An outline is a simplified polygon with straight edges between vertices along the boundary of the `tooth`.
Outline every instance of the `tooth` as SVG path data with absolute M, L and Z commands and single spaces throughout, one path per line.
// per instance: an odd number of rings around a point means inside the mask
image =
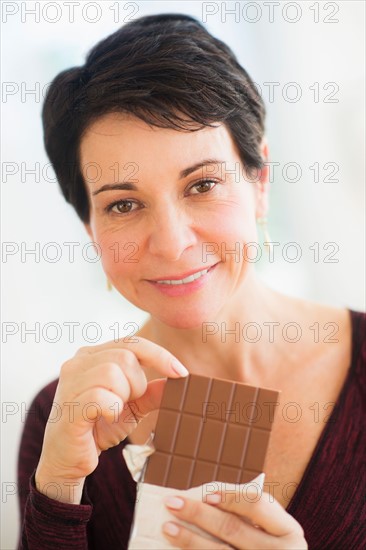
M 157 283 L 174 285 L 185 284 L 192 282 L 207 273 L 209 269 L 205 269 L 184 279 L 180 280 L 171 280 L 157 281 Z
M 183 283 L 189 283 L 194 281 L 195 279 L 196 278 L 192 275 L 182 280 Z

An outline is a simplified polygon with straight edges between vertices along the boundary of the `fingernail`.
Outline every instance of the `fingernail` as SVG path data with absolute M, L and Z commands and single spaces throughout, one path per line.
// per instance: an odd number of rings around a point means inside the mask
M 171 365 L 174 371 L 180 376 L 184 377 L 188 375 L 189 373 L 189 372 L 178 360 L 174 359 L 173 358 Z
M 217 494 L 210 494 L 212 495 L 207 495 L 206 500 L 207 503 L 212 504 L 216 504 L 220 503 L 221 499 L 221 495 Z
M 169 522 L 168 522 L 163 525 L 163 531 L 167 534 L 174 537 L 175 536 L 179 533 L 179 529 L 177 525 L 173 523 Z
M 167 507 L 177 510 L 182 509 L 184 505 L 184 501 L 180 498 L 179 497 L 175 497 L 169 496 L 164 499 L 164 502 Z

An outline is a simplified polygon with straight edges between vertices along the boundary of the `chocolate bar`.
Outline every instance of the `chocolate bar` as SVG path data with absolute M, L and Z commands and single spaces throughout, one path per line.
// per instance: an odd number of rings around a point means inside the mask
M 191 374 L 184 378 L 167 380 L 157 421 L 153 443 L 156 450 L 148 459 L 143 482 L 151 484 L 178 489 L 188 489 L 214 480 L 229 483 L 247 483 L 263 472 L 279 391 L 226 380 Z

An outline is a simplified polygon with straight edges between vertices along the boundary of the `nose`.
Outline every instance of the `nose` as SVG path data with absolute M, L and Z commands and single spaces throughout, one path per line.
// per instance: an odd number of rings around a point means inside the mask
M 149 252 L 154 255 L 159 256 L 165 260 L 174 261 L 180 259 L 184 251 L 188 248 L 196 244 L 197 240 L 195 233 L 192 227 L 192 219 L 186 212 L 169 204 L 159 210 L 154 217 L 148 243 Z

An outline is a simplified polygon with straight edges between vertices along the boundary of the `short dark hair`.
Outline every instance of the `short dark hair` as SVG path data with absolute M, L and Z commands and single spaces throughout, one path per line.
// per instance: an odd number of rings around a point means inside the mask
M 115 112 L 129 113 L 154 126 L 185 131 L 195 131 L 218 122 L 225 124 L 239 150 L 241 161 L 246 170 L 261 169 L 263 165 L 260 148 L 264 132 L 265 107 L 257 88 L 232 51 L 226 44 L 211 35 L 197 19 L 188 15 L 168 13 L 141 17 L 126 24 L 90 49 L 83 66 L 70 68 L 59 73 L 50 84 L 43 106 L 42 115 L 45 148 L 54 170 L 65 199 L 74 207 L 80 219 L 86 224 L 90 221 L 89 202 L 87 192 L 81 171 L 79 153 L 81 138 L 91 123 L 104 114 Z

